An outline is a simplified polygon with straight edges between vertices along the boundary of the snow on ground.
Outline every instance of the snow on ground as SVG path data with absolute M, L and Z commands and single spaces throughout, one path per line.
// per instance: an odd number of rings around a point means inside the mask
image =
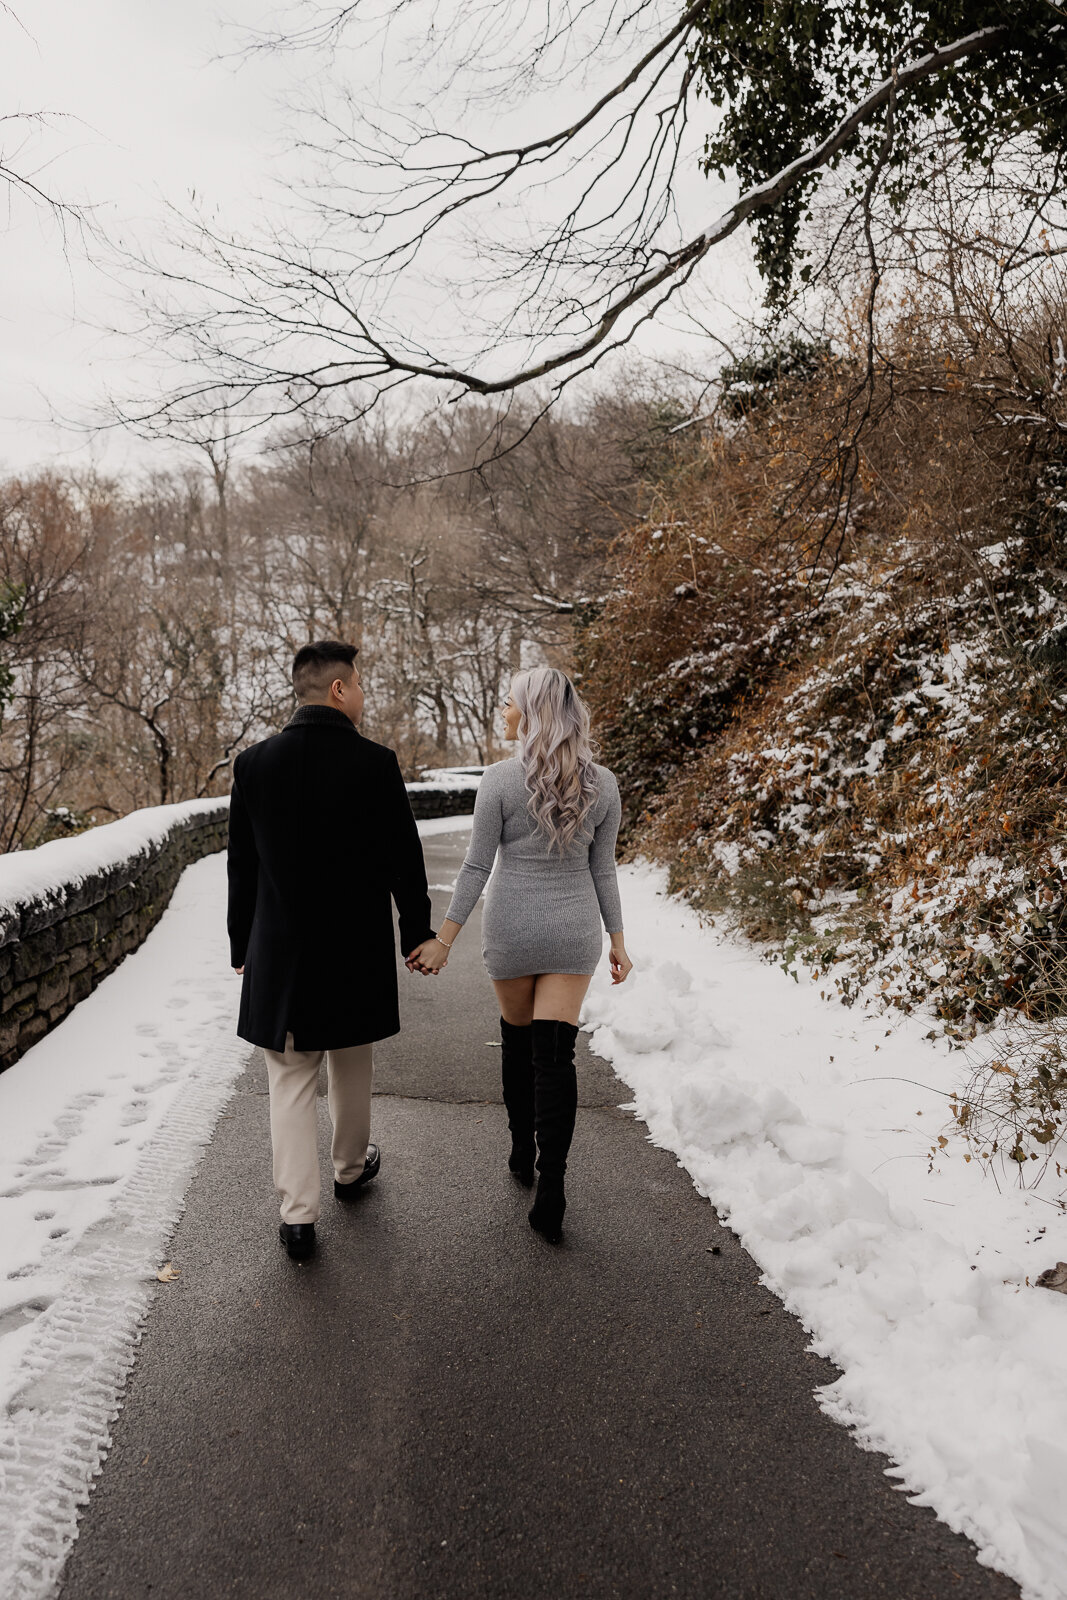
M 163 918 L 141 946 L 57 1027 L 0 1077 L 0 1589 L 3 1600 L 43 1600 L 53 1592 L 92 1479 L 104 1455 L 143 1320 L 157 1283 L 186 1188 L 251 1049 L 234 1035 L 240 983 L 230 968 L 225 926 L 225 858 L 217 853 L 188 867 Z M 18 859 L 28 881 L 53 887 L 61 881 L 52 865 L 32 867 L 33 851 Z M 469 816 L 420 823 L 423 836 L 470 828 Z M 81 845 L 88 834 L 62 844 Z
M 1067 1217 L 1050 1196 L 997 1185 L 951 1136 L 943 1152 L 936 1142 L 950 1120 L 945 1096 L 960 1085 L 965 1057 L 924 1036 L 930 1020 L 864 1013 L 819 999 L 817 982 L 795 981 L 743 943 L 723 937 L 665 892 L 663 872 L 643 866 L 621 869 L 627 943 L 636 970 L 624 986 L 612 990 L 603 965 L 590 990 L 584 1019 L 593 1044 L 634 1092 L 633 1109 L 648 1124 L 653 1143 L 672 1151 L 763 1269 L 763 1280 L 812 1333 L 812 1348 L 836 1363 L 844 1375 L 817 1394 L 823 1409 L 897 1464 L 891 1470 L 914 1499 L 975 1541 L 983 1561 L 1018 1579 L 1028 1600 L 1063 1600 L 1067 1589 L 1067 1296 L 1032 1286 L 1039 1272 L 1067 1258 Z
M 448 789 L 476 790 L 486 769 L 483 765 L 475 765 L 466 767 L 435 767 L 423 769 L 419 775 L 419 781 L 407 783 L 408 792 Z
M 428 819 L 418 822 L 417 826 L 420 836 L 424 838 L 446 833 L 469 830 L 471 826 L 470 814 Z

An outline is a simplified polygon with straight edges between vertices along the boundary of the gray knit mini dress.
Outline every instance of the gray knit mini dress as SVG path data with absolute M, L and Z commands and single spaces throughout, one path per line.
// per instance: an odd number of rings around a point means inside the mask
M 603 929 L 618 933 L 623 927 L 614 853 L 622 809 L 616 779 L 606 767 L 596 766 L 599 790 L 584 833 L 563 858 L 535 823 L 528 809 L 529 793 L 519 757 L 489 766 L 477 791 L 470 845 L 455 886 L 446 917 L 459 924 L 465 923 L 489 880 L 482 923 L 484 960 L 491 980 L 547 973 L 593 974 L 603 952 Z

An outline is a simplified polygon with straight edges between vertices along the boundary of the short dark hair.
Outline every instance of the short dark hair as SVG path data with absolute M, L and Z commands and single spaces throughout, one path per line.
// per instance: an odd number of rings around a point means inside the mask
M 333 640 L 312 642 L 302 647 L 295 655 L 292 666 L 292 679 L 294 691 L 299 701 L 327 694 L 331 684 L 337 676 L 347 677 L 351 676 L 359 646 Z

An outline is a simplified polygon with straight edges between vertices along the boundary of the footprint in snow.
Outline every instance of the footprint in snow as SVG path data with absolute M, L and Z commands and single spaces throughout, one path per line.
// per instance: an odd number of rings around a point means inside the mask
M 15 1304 L 0 1312 L 0 1338 L 25 1326 L 27 1322 L 33 1320 L 48 1308 L 51 1301 L 48 1297 L 35 1297 Z
M 35 1176 L 28 1176 L 21 1182 L 4 1191 L 0 1191 L 0 1199 L 8 1199 L 17 1198 L 27 1193 L 39 1191 L 50 1192 L 81 1189 L 89 1187 L 102 1187 L 117 1184 L 121 1179 L 116 1176 L 99 1177 L 86 1180 L 69 1178 L 61 1174 L 39 1174 Z

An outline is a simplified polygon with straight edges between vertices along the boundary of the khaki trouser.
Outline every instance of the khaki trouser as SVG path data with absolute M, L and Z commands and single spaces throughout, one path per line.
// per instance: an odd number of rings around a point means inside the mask
M 330 1051 L 296 1051 L 292 1033 L 287 1034 L 284 1054 L 265 1050 L 268 1073 L 274 1185 L 279 1196 L 281 1217 L 286 1223 L 312 1223 L 318 1220 L 320 1193 L 316 1105 L 319 1068 L 327 1053 L 328 1107 L 333 1128 L 332 1157 L 335 1176 L 342 1184 L 356 1179 L 364 1168 L 370 1131 L 373 1045 L 368 1044 Z

